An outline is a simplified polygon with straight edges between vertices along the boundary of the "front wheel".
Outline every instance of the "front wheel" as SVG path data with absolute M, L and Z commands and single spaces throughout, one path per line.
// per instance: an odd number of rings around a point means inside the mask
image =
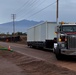
M 54 51 L 55 55 L 58 60 L 61 60 L 62 59 L 61 50 L 61 48 L 60 50 L 58 45 L 56 49 L 54 49 Z

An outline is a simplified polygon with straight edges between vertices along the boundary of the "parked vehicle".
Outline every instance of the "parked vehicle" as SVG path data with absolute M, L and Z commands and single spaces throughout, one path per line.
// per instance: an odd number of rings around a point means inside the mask
M 66 24 L 62 24 L 56 27 L 58 28 L 56 29 L 57 31 L 56 30 L 57 36 L 57 43 L 54 43 L 54 52 L 57 58 L 57 59 L 61 59 L 62 57 L 61 56 L 62 54 L 69 55 L 76 55 L 76 24 L 74 23 L 75 24 L 68 23 L 64 23 Z
M 55 22 L 46 22 L 42 23 L 33 27 L 28 29 L 27 32 L 27 42 L 28 46 L 32 47 L 41 48 L 47 48 L 53 50 L 53 51 L 55 54 L 57 59 L 61 59 L 61 55 L 64 54 L 71 55 L 76 53 L 76 24 L 71 24 L 67 23 L 63 24 L 62 23 L 58 24 Z
M 55 27 L 57 26 L 56 22 L 46 22 L 39 24 L 33 27 L 28 29 L 27 32 L 27 42 L 28 46 L 30 46 L 40 48 L 48 48 L 53 49 L 54 47 L 54 42 L 56 42 L 55 38 L 56 40 Z

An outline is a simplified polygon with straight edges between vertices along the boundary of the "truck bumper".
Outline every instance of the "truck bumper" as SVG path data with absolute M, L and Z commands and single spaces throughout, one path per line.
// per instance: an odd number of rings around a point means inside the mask
M 64 42 L 62 46 L 61 44 L 60 51 L 60 53 L 66 55 L 76 55 L 76 48 L 70 49 L 66 49 L 65 44 L 64 46 Z M 57 53 L 59 52 L 57 51 L 55 51 L 57 47 L 57 43 L 54 43 L 54 50 L 53 51 Z
M 61 54 L 70 55 L 76 55 L 76 49 L 61 49 Z

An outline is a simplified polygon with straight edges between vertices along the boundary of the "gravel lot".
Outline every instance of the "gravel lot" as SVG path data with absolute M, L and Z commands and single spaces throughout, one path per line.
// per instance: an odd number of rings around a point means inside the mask
M 15 69 L 18 70 L 15 74 L 13 71 L 8 70 L 8 72 L 6 69 L 6 72 L 4 69 L 6 68 L 1 68 L 0 69 L 0 74 L 3 75 L 8 75 L 6 74 L 10 73 L 10 75 L 76 75 L 76 72 L 68 69 L 66 68 L 64 68 L 60 66 L 53 64 L 46 62 L 48 61 L 44 61 L 31 57 L 30 57 L 26 55 L 21 54 L 16 52 L 12 52 L 3 50 L 4 51 L 0 50 L 0 57 L 1 57 L 0 62 L 2 59 L 3 62 L 3 58 L 5 60 L 7 60 L 5 62 L 11 63 L 11 64 L 7 66 L 10 67 L 10 65 L 14 65 L 16 67 L 13 67 L 14 71 Z M 2 64 L 2 63 L 1 61 L 0 63 L 1 63 L 1 65 L 2 65 L 5 65 L 3 64 L 5 63 Z M 6 63 L 5 67 L 8 65 Z M 3 70 L 4 70 L 3 72 L 2 70 Z M 4 66 L 1 66 L 2 67 Z

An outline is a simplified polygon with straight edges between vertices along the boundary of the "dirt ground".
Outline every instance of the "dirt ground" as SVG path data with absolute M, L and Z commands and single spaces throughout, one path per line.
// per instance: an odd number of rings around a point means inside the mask
M 20 68 L 22 73 L 26 75 L 76 75 L 76 72 L 68 69 L 67 68 L 63 68 L 63 67 L 52 64 L 38 59 L 34 58 L 24 55 L 21 54 L 13 51 L 14 52 L 8 51 L 2 50 L 4 51 L 0 50 L 0 56 L 5 59 L 9 62 L 12 63 Z M 11 75 L 14 75 L 12 73 L 14 72 L 11 71 Z M 0 70 L 1 72 L 1 67 Z M 23 74 L 18 74 L 21 75 Z M 10 66 L 9 64 L 8 66 Z

